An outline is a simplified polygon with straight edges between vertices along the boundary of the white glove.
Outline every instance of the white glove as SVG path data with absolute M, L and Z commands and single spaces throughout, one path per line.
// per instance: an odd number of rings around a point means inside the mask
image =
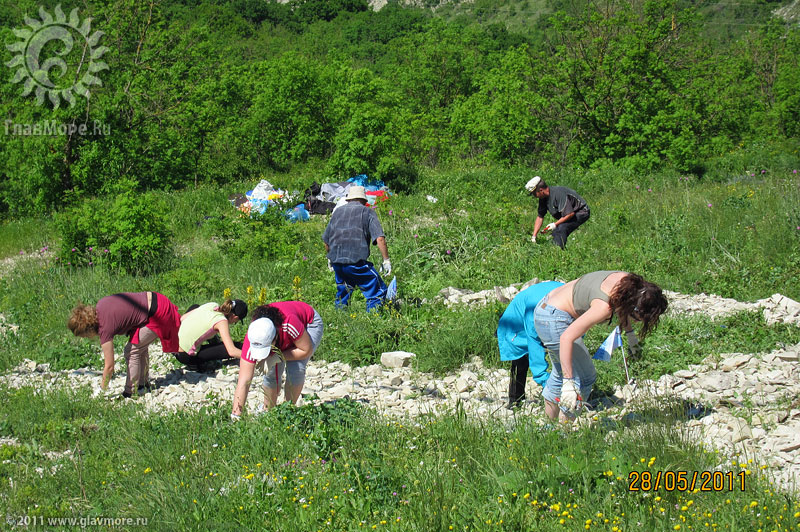
M 531 242 L 535 244 L 536 242 L 536 235 L 532 235 L 531 238 Z
M 581 398 L 574 379 L 564 379 L 563 381 L 560 399 L 560 406 L 571 411 L 575 411 L 579 405 L 582 399 Z
M 230 417 L 231 422 L 236 422 L 240 420 L 241 419 L 241 415 L 232 413 L 231 412 Z
M 640 355 L 642 351 L 641 345 L 639 344 L 639 340 L 635 332 L 632 330 L 626 332 L 626 337 L 627 337 L 629 353 L 634 356 Z
M 389 259 L 384 259 L 381 268 L 381 273 L 388 276 L 391 272 L 392 268 L 391 263 Z
M 328 261 L 328 267 L 329 271 L 333 272 L 334 270 L 331 262 L 329 258 Z
M 545 231 L 551 231 L 555 229 L 556 227 L 556 223 L 554 222 L 552 222 L 546 226 Z

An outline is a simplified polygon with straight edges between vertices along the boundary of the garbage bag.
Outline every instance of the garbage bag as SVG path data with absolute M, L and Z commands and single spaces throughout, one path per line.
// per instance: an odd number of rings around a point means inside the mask
M 298 221 L 307 221 L 310 217 L 310 213 L 306 209 L 305 204 L 302 203 L 291 209 L 287 212 L 287 216 L 290 222 L 294 223 Z

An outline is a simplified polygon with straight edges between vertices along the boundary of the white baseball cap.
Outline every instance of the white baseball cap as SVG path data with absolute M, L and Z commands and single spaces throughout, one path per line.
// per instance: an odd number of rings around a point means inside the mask
M 258 362 L 267 358 L 272 352 L 272 344 L 275 338 L 276 332 L 273 322 L 269 318 L 263 317 L 252 322 L 248 327 L 247 336 L 250 344 L 249 355 L 254 361 Z
M 528 192 L 533 192 L 542 179 L 540 176 L 535 176 L 526 183 L 525 187 Z

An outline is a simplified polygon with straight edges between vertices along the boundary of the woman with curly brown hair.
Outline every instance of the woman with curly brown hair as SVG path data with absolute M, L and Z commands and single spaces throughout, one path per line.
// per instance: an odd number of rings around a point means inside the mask
M 114 355 L 113 338 L 119 334 L 130 338 L 124 349 L 124 354 L 127 364 L 127 377 L 122 396 L 129 397 L 141 387 L 147 386 L 149 377 L 149 355 L 148 348 L 156 339 L 160 339 L 164 353 L 174 353 L 179 351 L 178 332 L 180 325 L 180 317 L 177 307 L 165 296 L 156 292 L 140 292 L 115 294 L 101 298 L 95 306 L 79 304 L 74 308 L 68 321 L 68 327 L 77 336 L 85 338 L 99 337 L 104 357 L 104 368 L 100 388 L 105 390 L 114 370 Z
M 534 321 L 536 332 L 549 354 L 553 368 L 543 391 L 546 413 L 552 419 L 559 417 L 563 420 L 571 417 L 583 398 L 588 398 L 596 378 L 596 370 L 582 338 L 591 327 L 603 322 L 610 322 L 615 315 L 622 329 L 626 331 L 630 352 L 636 354 L 641 351 L 637 336 L 633 329 L 633 322 L 642 322 L 640 334 L 642 339 L 655 328 L 661 315 L 666 311 L 667 301 L 660 287 L 645 280 L 640 275 L 619 271 L 598 271 L 587 274 L 552 291 L 537 307 L 534 313 Z

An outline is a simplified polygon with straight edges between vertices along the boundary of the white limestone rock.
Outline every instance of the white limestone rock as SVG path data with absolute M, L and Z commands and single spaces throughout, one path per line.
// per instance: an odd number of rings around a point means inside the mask
M 381 362 L 384 366 L 392 368 L 408 367 L 416 356 L 414 353 L 402 351 L 394 351 L 392 352 L 386 352 L 381 354 Z

